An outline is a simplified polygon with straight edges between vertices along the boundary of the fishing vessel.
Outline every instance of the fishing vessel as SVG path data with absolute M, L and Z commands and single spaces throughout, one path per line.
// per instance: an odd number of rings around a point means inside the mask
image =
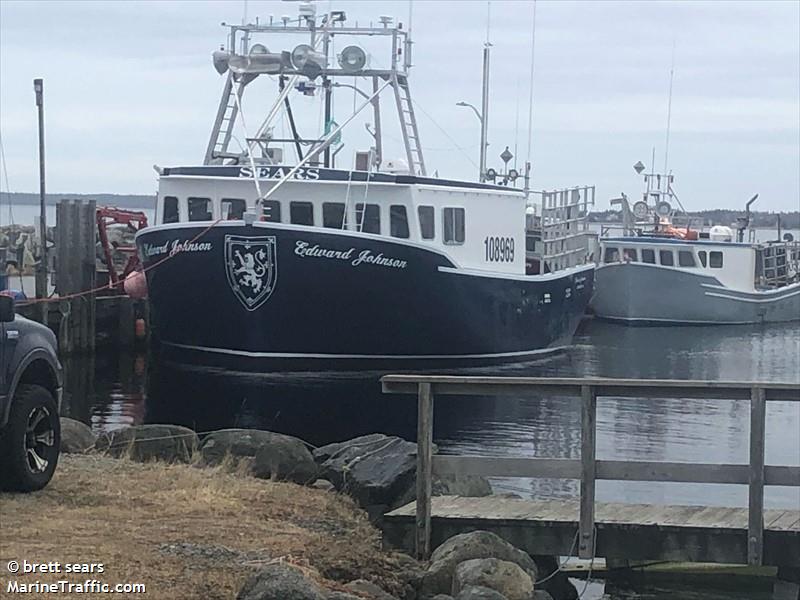
M 717 225 L 704 232 L 702 223 L 677 223 L 673 206 L 676 199 L 672 186 L 673 175 L 650 173 L 645 175 L 645 190 L 642 198 L 631 207 L 625 196 L 612 202 L 622 206 L 623 236 L 601 236 L 596 277 L 596 285 L 591 307 L 596 316 L 633 324 L 739 324 L 800 321 L 800 244 L 789 235 L 785 239 L 759 243 L 745 239 L 749 223 L 749 208 L 757 195 L 748 202 L 745 213 L 734 226 Z M 644 167 L 638 162 L 637 172 Z
M 389 17 L 381 17 L 378 25 L 350 25 L 343 11 L 317 15 L 313 4 L 300 3 L 300 17 L 228 26 L 227 43 L 213 54 L 213 63 L 226 82 L 202 166 L 160 167 L 155 225 L 137 233 L 136 244 L 147 279 L 154 333 L 163 350 L 184 359 L 241 369 L 262 368 L 268 363 L 311 363 L 315 368 L 424 362 L 453 364 L 517 361 L 568 345 L 591 297 L 594 264 L 580 264 L 546 274 L 526 274 L 525 231 L 528 192 L 514 186 L 515 178 L 482 171 L 480 182 L 433 178 L 426 163 L 409 82 L 411 43 L 409 31 Z M 343 168 L 343 128 L 368 112 L 369 146 L 353 152 L 353 164 Z M 403 158 L 388 158 L 387 132 L 397 132 Z M 256 130 L 252 106 L 271 108 Z M 335 107 L 353 105 L 354 111 L 339 123 Z M 290 133 L 282 138 L 275 120 L 280 117 Z M 253 90 L 255 101 L 248 105 L 244 94 Z M 348 92 L 345 100 L 334 101 L 334 96 Z M 259 90 L 273 97 L 268 105 Z

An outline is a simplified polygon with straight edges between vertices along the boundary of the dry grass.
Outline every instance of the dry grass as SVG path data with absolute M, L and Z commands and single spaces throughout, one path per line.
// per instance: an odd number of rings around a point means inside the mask
M 337 588 L 336 583 L 362 577 L 375 581 L 391 592 L 401 589 L 393 570 L 394 559 L 380 551 L 379 534 L 369 523 L 365 515 L 346 497 L 292 484 L 270 482 L 228 473 L 224 466 L 215 469 L 157 463 L 144 464 L 94 455 L 64 455 L 50 485 L 42 492 L 26 495 L 0 494 L 0 595 L 4 594 L 9 576 L 5 566 L 9 560 L 64 563 L 103 562 L 106 571 L 101 576 L 40 574 L 14 577 L 18 582 L 97 579 L 106 583 L 142 582 L 147 585 L 147 598 L 234 598 L 243 581 L 261 564 L 282 559 L 302 567 L 326 587 Z

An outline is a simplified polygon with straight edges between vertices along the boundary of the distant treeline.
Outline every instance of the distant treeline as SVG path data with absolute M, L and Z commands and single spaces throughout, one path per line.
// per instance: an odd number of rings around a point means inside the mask
M 751 211 L 750 216 L 750 226 L 758 228 L 776 228 L 779 220 L 782 228 L 791 229 L 800 229 L 800 211 L 781 212 Z M 692 217 L 703 218 L 705 225 L 730 225 L 736 222 L 737 217 L 744 216 L 744 210 L 720 209 L 714 209 L 686 213 Z M 620 220 L 620 213 L 616 210 L 590 212 L 589 221 L 594 222 L 611 222 Z
M 84 201 L 95 200 L 98 205 L 113 206 L 124 208 L 153 208 L 155 204 L 155 195 L 121 194 L 88 194 L 66 193 L 57 193 L 55 194 L 46 194 L 46 204 L 55 205 L 62 200 L 80 200 Z M 0 193 L 0 206 L 8 204 L 29 205 L 38 205 L 40 200 L 37 193 Z

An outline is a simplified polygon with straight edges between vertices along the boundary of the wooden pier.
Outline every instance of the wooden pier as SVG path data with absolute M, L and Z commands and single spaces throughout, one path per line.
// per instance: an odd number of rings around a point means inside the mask
M 434 547 L 453 535 L 479 529 L 492 531 L 530 554 L 637 560 L 654 560 L 779 566 L 779 575 L 795 587 L 784 597 L 798 599 L 800 567 L 800 510 L 764 510 L 764 486 L 800 486 L 800 467 L 764 464 L 766 403 L 773 401 L 800 402 L 800 384 L 657 380 L 389 375 L 382 378 L 383 392 L 418 395 L 418 424 L 417 501 L 385 515 L 384 532 L 387 542 L 427 558 Z M 749 464 L 723 464 L 598 460 L 596 456 L 596 420 L 597 398 L 612 397 L 616 400 L 681 398 L 688 402 L 702 399 L 745 401 L 750 403 Z M 434 396 L 446 395 L 521 396 L 543 394 L 577 397 L 582 405 L 580 459 L 465 456 L 432 455 Z M 606 504 L 595 502 L 595 482 L 603 480 L 741 484 L 749 486 L 748 508 Z M 544 501 L 497 497 L 473 498 L 431 496 L 433 474 L 572 479 L 580 480 L 580 499 Z

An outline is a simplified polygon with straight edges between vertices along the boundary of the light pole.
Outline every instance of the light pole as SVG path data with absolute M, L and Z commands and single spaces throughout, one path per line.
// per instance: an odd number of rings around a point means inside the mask
M 485 181 L 486 163 L 486 153 L 488 144 L 486 140 L 486 125 L 483 116 L 475 106 L 466 102 L 461 101 L 456 103 L 457 106 L 468 107 L 472 109 L 481 124 L 481 141 L 479 165 L 479 178 L 481 182 Z

